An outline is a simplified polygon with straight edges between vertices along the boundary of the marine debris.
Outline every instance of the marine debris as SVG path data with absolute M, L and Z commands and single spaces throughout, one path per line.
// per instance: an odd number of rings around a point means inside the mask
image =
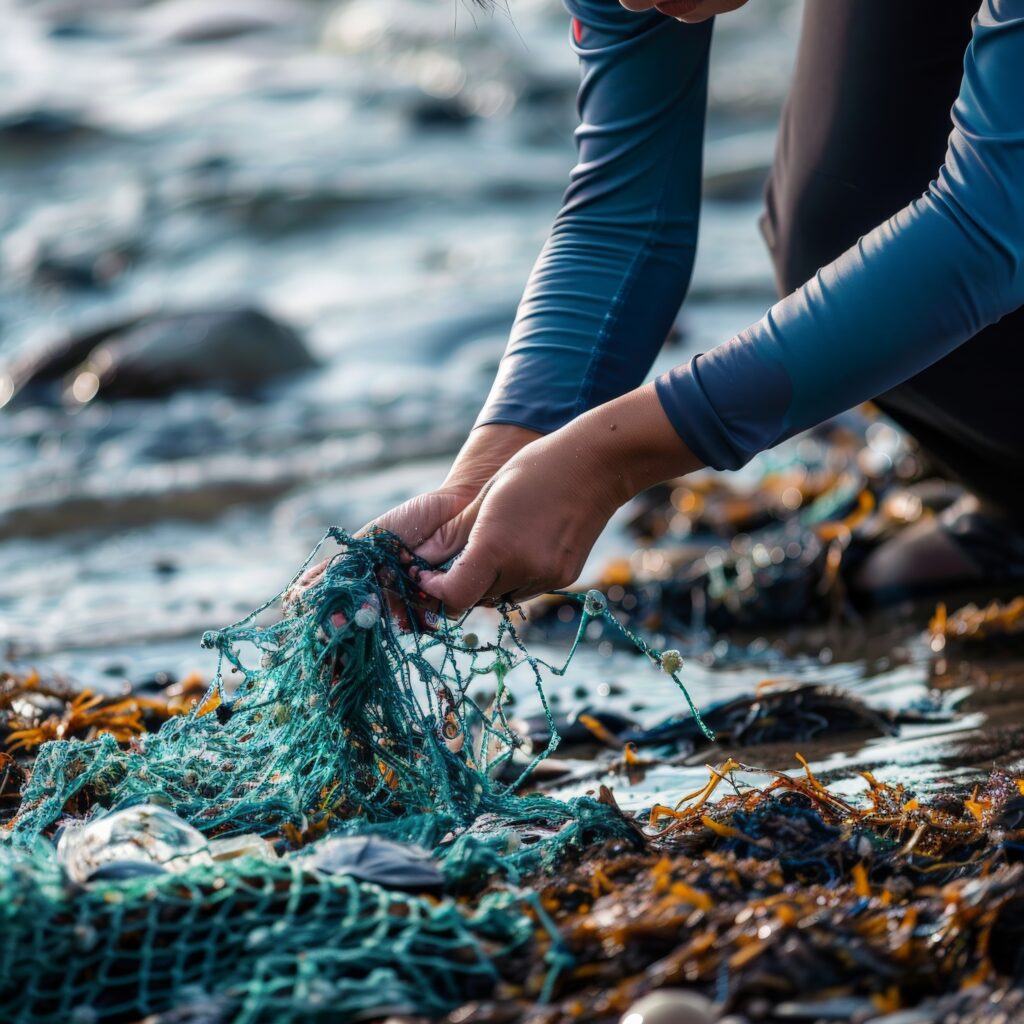
M 932 998 L 958 999 L 965 1014 L 995 1005 L 1024 975 L 1019 939 L 1023 920 L 1024 774 L 997 770 L 982 787 L 923 797 L 868 775 L 861 799 L 829 790 L 806 767 L 793 775 L 728 760 L 709 771 L 708 785 L 642 817 L 622 813 L 609 789 L 567 802 L 539 793 L 530 769 L 557 747 L 560 722 L 549 712 L 532 746 L 505 708 L 509 673 L 531 674 L 543 701 L 543 673 L 559 672 L 527 651 L 506 608 L 490 643 L 464 633 L 458 622 L 420 631 L 419 594 L 404 573 L 400 545 L 388 535 L 356 539 L 332 530 L 342 550 L 272 603 L 280 616 L 266 625 L 268 606 L 203 640 L 220 654 L 221 668 L 208 691 L 100 699 L 36 677 L 4 677 L 0 801 L 6 823 L 0 848 L 0 993 L 12 1021 L 267 1021 L 370 1020 L 406 1014 L 458 1024 L 613 1022 L 651 992 L 666 990 L 660 999 L 752 1021 L 872 1020 Z M 725 702 L 709 716 L 731 744 L 772 737 L 780 716 L 806 717 L 810 735 L 821 726 L 816 708 L 879 730 L 895 727 L 827 689 L 775 685 L 747 702 Z M 637 728 L 594 711 L 577 716 L 591 736 L 618 738 L 628 759 Z M 679 657 L 636 640 L 644 654 L 678 680 Z M 585 617 L 607 624 L 605 603 L 594 593 L 579 598 Z M 692 713 L 675 723 L 692 740 L 706 727 Z M 383 610 L 398 604 L 412 631 L 401 633 Z M 473 683 L 491 682 L 486 704 Z
M 387 534 L 356 539 L 334 529 L 327 537 L 343 545 L 324 568 L 227 629 L 206 634 L 203 643 L 218 652 L 221 665 L 207 693 L 152 732 L 140 730 L 141 708 L 76 696 L 30 726 L 14 728 L 4 762 L 7 815 L 0 850 L 0 997 L 18 1022 L 66 1021 L 88 1006 L 91 1020 L 128 1021 L 171 1010 L 199 991 L 225 1003 L 228 1020 L 308 1020 L 327 1011 L 345 1020 L 400 1005 L 435 1014 L 495 991 L 502 958 L 524 956 L 551 922 L 532 889 L 519 884 L 527 872 L 560 863 L 571 850 L 614 839 L 641 847 L 642 835 L 611 800 L 561 800 L 520 791 L 534 765 L 558 744 L 555 735 L 509 783 L 497 778 L 519 743 L 505 716 L 506 677 L 516 670 L 532 676 L 543 701 L 542 674 L 565 669 L 544 664 L 525 649 L 506 609 L 490 643 L 469 643 L 457 624 L 402 633 L 384 609 L 399 603 L 411 624 L 419 594 L 403 570 L 401 543 Z M 335 839 L 359 837 L 402 844 L 411 893 L 365 880 L 367 859 L 403 870 L 392 848 L 342 855 Z M 636 644 L 688 701 L 674 664 L 636 637 Z M 581 597 L 587 619 L 607 614 L 600 593 Z M 553 952 L 539 998 L 554 985 L 563 964 Z M 424 873 L 445 876 L 445 897 L 423 887 Z M 497 690 L 480 704 L 471 685 L 485 676 Z M 24 680 L 10 686 L 23 697 L 42 685 Z M 415 848 L 426 849 L 437 864 L 430 872 Z M 30 761 L 17 759 L 52 734 Z M 25 779 L 17 806 L 10 791 Z M 279 616 L 264 626 L 271 604 Z

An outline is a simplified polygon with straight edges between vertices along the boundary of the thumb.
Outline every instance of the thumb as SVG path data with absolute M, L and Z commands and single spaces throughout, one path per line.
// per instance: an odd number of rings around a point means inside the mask
M 473 606 L 493 591 L 501 575 L 500 567 L 494 553 L 479 537 L 479 531 L 472 531 L 464 549 L 450 569 L 445 572 L 438 571 L 421 573 L 418 582 L 422 590 L 442 603 L 448 615 L 458 614 Z
M 409 549 L 415 549 L 436 532 L 439 527 L 458 513 L 463 507 L 464 499 L 457 495 L 448 493 L 430 492 L 412 498 L 362 527 L 356 536 L 364 536 L 373 528 L 386 530 L 396 535 Z
M 414 553 L 432 565 L 440 565 L 465 548 L 476 521 L 480 505 L 478 499 L 458 513 L 439 525 L 436 530 L 426 538 L 423 543 L 415 548 Z

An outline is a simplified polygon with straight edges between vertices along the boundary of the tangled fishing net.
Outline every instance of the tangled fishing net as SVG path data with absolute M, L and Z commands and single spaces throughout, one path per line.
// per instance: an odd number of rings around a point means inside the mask
M 488 643 L 450 622 L 427 627 L 400 543 L 388 535 L 357 539 L 331 530 L 342 550 L 243 621 L 203 638 L 221 660 L 208 689 L 188 680 L 161 698 L 86 695 L 36 677 L 0 679 L 0 1017 L 15 1022 L 194 1024 L 373 1020 L 403 1014 L 461 1024 L 610 1024 L 651 989 L 689 988 L 706 996 L 708 1022 L 720 1013 L 742 1013 L 749 1021 L 882 1021 L 889 1012 L 927 1002 L 931 1020 L 987 1021 L 1024 1015 L 1024 772 L 1001 770 L 973 790 L 948 787 L 926 798 L 867 776 L 866 796 L 839 795 L 810 774 L 764 771 L 730 760 L 710 771 L 708 785 L 641 818 L 622 814 L 608 790 L 567 802 L 529 790 L 537 763 L 558 745 L 558 723 L 544 697 L 543 676 L 566 668 L 541 662 L 527 650 L 507 608 Z M 727 742 L 774 736 L 780 720 L 855 713 L 834 693 L 772 690 L 758 696 L 758 716 L 729 700 L 708 715 Z M 656 652 L 612 617 L 604 594 L 572 594 L 581 622 L 569 659 L 589 624 L 617 632 L 679 684 L 677 652 Z M 507 711 L 513 672 L 535 684 L 546 721 L 531 749 Z M 644 768 L 627 743 L 617 771 L 628 777 Z M 708 728 L 691 705 L 686 735 Z M 595 718 L 586 728 L 598 737 L 611 729 Z M 33 700 L 46 706 L 45 716 L 24 710 Z
M 548 749 L 524 762 L 506 716 L 507 676 L 517 670 L 532 674 L 548 719 L 542 673 L 565 671 L 537 660 L 524 647 L 506 610 L 489 644 L 463 632 L 458 624 L 416 629 L 416 588 L 404 571 L 402 545 L 386 533 L 358 540 L 334 529 L 326 536 L 344 546 L 323 568 L 233 626 L 203 637 L 220 657 L 212 687 L 186 715 L 171 715 L 157 732 L 142 732 L 130 708 L 107 709 L 110 726 L 89 740 L 55 738 L 41 746 L 0 845 L 0 999 L 11 1021 L 129 1021 L 197 1001 L 209 1017 L 242 1021 L 349 1020 L 390 1007 L 438 1014 L 495 988 L 504 970 L 548 932 L 536 997 L 546 998 L 569 961 L 536 894 L 519 884 L 524 875 L 605 840 L 638 841 L 636 829 L 609 800 L 559 800 L 518 793 L 531 770 L 559 741 L 552 721 Z M 579 595 L 584 620 L 610 617 L 601 593 Z M 678 659 L 632 640 L 679 684 Z M 413 628 L 402 633 L 386 609 L 397 604 L 406 610 Z M 87 702 L 69 710 L 65 726 L 100 708 Z M 47 738 L 22 729 L 12 745 Z M 475 692 L 484 680 L 490 685 L 486 702 Z M 17 769 L 9 755 L 4 787 Z

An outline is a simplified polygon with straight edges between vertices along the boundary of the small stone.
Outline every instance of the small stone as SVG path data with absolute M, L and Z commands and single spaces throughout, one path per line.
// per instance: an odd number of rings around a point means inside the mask
M 701 994 L 681 989 L 661 989 L 639 998 L 621 1019 L 621 1024 L 712 1024 L 717 1016 L 712 1002 Z
M 594 617 L 602 615 L 605 611 L 607 607 L 607 600 L 604 594 L 600 591 L 596 589 L 592 589 L 587 592 L 584 606 L 586 614 Z
M 673 674 L 679 671 L 683 665 L 683 658 L 678 650 L 671 649 L 663 652 L 660 657 L 660 662 L 662 670 L 668 674 Z
M 479 646 L 479 638 L 477 634 L 472 632 L 470 632 L 463 635 L 463 642 L 466 647 L 472 649 Z

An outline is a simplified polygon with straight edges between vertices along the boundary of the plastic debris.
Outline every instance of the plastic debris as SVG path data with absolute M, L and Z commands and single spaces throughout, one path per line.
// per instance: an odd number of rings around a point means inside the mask
M 330 837 L 315 845 L 306 861 L 320 871 L 329 874 L 343 874 L 387 888 L 413 892 L 433 892 L 443 890 L 446 878 L 427 849 L 414 844 L 402 844 L 371 835 Z
M 72 880 L 85 883 L 98 877 L 127 877 L 185 869 L 210 857 L 205 836 L 164 807 L 144 804 L 105 814 L 87 821 L 70 821 L 64 825 L 57 842 L 57 859 Z

